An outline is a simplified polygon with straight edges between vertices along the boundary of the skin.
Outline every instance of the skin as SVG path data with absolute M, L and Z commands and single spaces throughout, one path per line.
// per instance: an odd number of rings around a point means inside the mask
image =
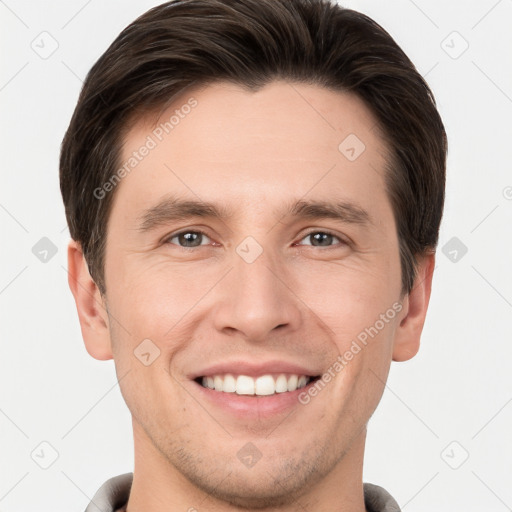
M 121 390 L 133 418 L 135 457 L 134 479 L 127 512 L 182 510 L 217 511 L 251 510 L 364 512 L 362 470 L 367 424 L 381 398 L 391 361 L 406 361 L 417 353 L 430 295 L 434 253 L 419 258 L 418 273 L 412 293 L 401 296 L 401 275 L 396 226 L 383 181 L 387 150 L 371 112 L 358 97 L 310 85 L 274 81 L 254 94 L 227 82 L 183 93 L 162 116 L 163 121 L 192 96 L 199 104 L 118 184 L 108 226 L 105 263 L 106 295 L 102 296 L 91 278 L 78 242 L 69 244 L 69 283 L 76 301 L 83 336 L 88 353 L 98 360 L 114 359 Z M 245 418 L 234 415 L 204 399 L 189 374 L 211 363 L 236 359 L 251 361 L 275 359 L 301 364 L 322 375 L 359 335 L 397 302 L 403 307 L 306 406 L 298 403 L 281 414 L 259 417 L 257 411 Z M 234 209 L 234 217 L 225 220 L 198 218 L 167 222 L 144 234 L 137 229 L 142 213 L 169 193 L 188 199 L 216 202 Z M 288 202 L 299 199 L 334 201 L 347 199 L 368 212 L 371 223 L 365 226 L 334 219 L 295 219 L 280 213 Z M 134 125 L 125 138 L 124 159 L 141 146 L 154 128 L 153 117 Z M 349 134 L 355 134 L 367 147 L 355 161 L 349 161 L 337 148 Z M 235 250 L 248 235 L 256 239 L 264 252 L 249 265 Z M 147 367 L 133 353 L 143 339 L 150 339 L 161 354 Z M 261 459 L 250 468 L 241 463 L 236 453 L 250 441 L 261 452 Z M 185 230 L 206 232 L 198 247 L 189 248 L 173 234 Z M 336 235 L 322 246 L 309 234 L 326 231 Z

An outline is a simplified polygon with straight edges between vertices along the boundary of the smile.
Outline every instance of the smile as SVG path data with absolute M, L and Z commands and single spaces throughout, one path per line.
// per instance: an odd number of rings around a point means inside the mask
M 282 393 L 292 392 L 304 387 L 310 382 L 319 378 L 304 375 L 292 374 L 288 375 L 282 374 L 266 374 L 255 378 L 245 375 L 222 374 L 216 375 L 199 377 L 196 381 L 206 388 L 220 392 L 227 393 L 234 393 L 238 395 L 243 395 L 266 396 Z

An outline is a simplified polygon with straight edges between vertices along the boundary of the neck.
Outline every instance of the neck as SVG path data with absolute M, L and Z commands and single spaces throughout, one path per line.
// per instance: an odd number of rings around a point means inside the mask
M 311 483 L 306 490 L 288 497 L 279 497 L 275 502 L 269 501 L 265 504 L 243 506 L 231 504 L 226 500 L 217 498 L 191 481 L 178 470 L 157 448 L 141 427 L 134 421 L 134 437 L 135 459 L 133 480 L 126 512 L 141 512 L 149 510 L 153 512 L 167 512 L 172 509 L 187 512 L 231 512 L 243 510 L 256 510 L 260 512 L 295 512 L 299 510 L 315 510 L 315 512 L 365 512 L 362 476 L 362 466 L 366 435 L 366 427 L 362 430 L 345 453 L 329 472 L 321 480 Z M 214 470 L 219 471 L 220 464 Z M 230 478 L 227 471 L 226 479 Z M 333 504 L 338 505 L 333 510 Z

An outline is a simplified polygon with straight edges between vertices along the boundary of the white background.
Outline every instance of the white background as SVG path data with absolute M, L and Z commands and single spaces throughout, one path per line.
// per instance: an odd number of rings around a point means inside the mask
M 364 480 L 384 486 L 407 512 L 437 511 L 496 512 L 512 510 L 512 379 L 511 375 L 512 263 L 512 0 L 451 1 L 434 0 L 350 1 L 342 4 L 368 14 L 388 30 L 426 78 L 434 93 L 449 136 L 447 195 L 430 306 L 419 355 L 407 363 L 393 363 L 384 396 L 369 425 Z M 0 84 L 1 154 L 0 223 L 2 231 L 0 278 L 1 349 L 0 370 L 0 512 L 83 510 L 104 480 L 133 469 L 131 419 L 118 388 L 113 363 L 93 360 L 84 349 L 72 295 L 67 287 L 66 254 L 68 235 L 58 180 L 59 147 L 87 71 L 116 36 L 132 20 L 160 1 L 88 0 L 46 1 L 0 0 Z M 30 47 L 46 30 L 58 44 L 57 50 L 45 60 Z M 43 264 L 31 250 L 45 236 L 56 245 L 57 253 Z M 453 261 L 441 251 L 454 236 L 467 247 L 467 253 Z M 51 462 L 52 449 L 39 443 L 48 442 L 59 456 L 47 470 L 37 465 Z

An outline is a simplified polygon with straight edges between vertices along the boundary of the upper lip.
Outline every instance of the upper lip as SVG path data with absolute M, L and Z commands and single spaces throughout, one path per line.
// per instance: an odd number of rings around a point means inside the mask
M 258 363 L 240 360 L 227 361 L 211 365 L 192 374 L 189 378 L 194 379 L 200 377 L 229 374 L 244 375 L 254 377 L 269 374 L 291 374 L 302 375 L 312 377 L 319 375 L 319 373 L 300 365 L 293 363 L 283 361 L 273 360 Z

